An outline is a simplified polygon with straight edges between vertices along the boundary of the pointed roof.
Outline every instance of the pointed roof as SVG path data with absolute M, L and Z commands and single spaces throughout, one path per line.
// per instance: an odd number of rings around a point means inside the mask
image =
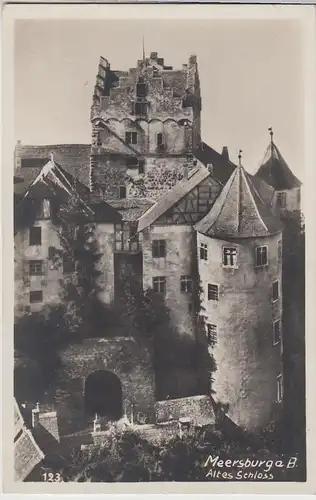
M 302 183 L 299 180 L 292 172 L 285 161 L 276 145 L 272 139 L 265 153 L 262 163 L 258 170 L 256 175 L 260 176 L 263 179 L 276 190 L 291 189 L 295 187 L 300 187 Z
M 245 238 L 265 236 L 282 230 L 282 225 L 278 218 L 274 216 L 269 205 L 262 198 L 253 183 L 250 176 L 240 164 L 233 172 L 208 214 L 194 226 L 196 230 L 208 236 L 220 238 Z
M 139 232 L 153 224 L 156 220 L 171 208 L 203 181 L 210 176 L 210 172 L 206 167 L 202 166 L 197 168 L 190 172 L 188 179 L 179 182 L 169 191 L 163 196 L 139 218 L 138 227 Z
M 18 202 L 17 209 L 23 209 L 22 204 L 23 200 L 28 198 L 33 199 L 40 198 L 38 199 L 57 197 L 63 202 L 67 202 L 72 195 L 78 197 L 83 210 L 90 219 L 97 222 L 116 222 L 121 221 L 122 217 L 117 210 L 104 201 L 95 204 L 90 198 L 90 192 L 88 188 L 69 173 L 64 170 L 59 164 L 54 161 L 53 155 L 51 155 L 51 159 L 44 165 L 34 180 L 29 186 L 22 199 Z

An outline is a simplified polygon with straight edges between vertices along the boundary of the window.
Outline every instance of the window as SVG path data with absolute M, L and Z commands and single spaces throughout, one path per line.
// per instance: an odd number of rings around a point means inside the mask
M 137 144 L 137 132 L 125 132 L 125 139 L 127 144 Z
M 208 300 L 213 300 L 217 301 L 219 300 L 218 285 L 212 284 L 208 284 Z
M 31 291 L 29 295 L 29 302 L 32 303 L 41 303 L 43 300 L 43 292 L 41 291 Z
M 136 115 L 143 116 L 147 115 L 147 111 L 148 103 L 141 102 L 137 102 L 134 107 L 134 111 Z
M 301 194 L 300 187 L 297 191 L 297 203 L 299 204 L 301 201 Z
M 67 256 L 65 255 L 63 255 L 63 273 L 66 274 L 70 274 L 74 272 L 75 270 L 75 261 Z
M 119 199 L 125 199 L 126 197 L 126 187 L 124 186 L 119 186 Z
M 139 250 L 139 242 L 137 230 L 137 225 L 129 222 L 125 222 L 123 223 L 115 225 L 115 250 L 120 251 L 135 252 Z
M 223 250 L 223 266 L 226 267 L 236 267 L 237 263 L 237 248 L 233 247 L 224 247 Z
M 145 161 L 143 160 L 139 160 L 138 168 L 138 172 L 139 174 L 143 174 L 145 169 Z
M 190 276 L 181 276 L 180 281 L 180 288 L 181 292 L 191 293 L 192 291 L 192 280 Z
M 283 376 L 281 373 L 277 378 L 277 400 L 278 402 L 282 402 L 283 398 Z
M 256 247 L 256 266 L 258 267 L 267 265 L 268 262 L 267 257 L 267 246 L 258 246 L 260 247 Z
M 144 78 L 140 78 L 136 86 L 136 93 L 137 97 L 145 97 L 147 92 L 147 88 L 146 84 L 143 79 Z
M 208 245 L 204 243 L 201 243 L 200 246 L 200 259 L 203 260 L 208 260 Z
M 274 345 L 278 344 L 281 340 L 281 322 L 282 321 L 278 320 L 273 323 L 273 345 Z
M 282 240 L 278 240 L 278 259 L 281 260 L 282 258 Z
M 284 192 L 278 192 L 277 195 L 277 202 L 279 206 L 279 207 L 284 208 L 286 207 L 286 193 Z
M 279 281 L 277 280 L 272 283 L 272 291 L 273 301 L 277 301 L 279 298 Z
M 156 292 L 161 293 L 165 293 L 166 289 L 166 279 L 167 278 L 159 276 L 161 277 L 153 277 L 153 290 Z
M 139 163 L 138 158 L 136 157 L 130 157 L 126 159 L 126 166 L 129 168 L 138 167 Z
M 161 133 L 157 133 L 157 145 L 158 147 L 163 145 L 163 134 Z
M 207 324 L 207 332 L 208 344 L 210 347 L 214 347 L 217 343 L 217 325 L 213 324 Z
M 41 245 L 41 227 L 31 227 L 29 233 L 29 244 L 30 246 L 37 245 Z
M 154 258 L 158 258 L 165 257 L 166 255 L 166 241 L 164 240 L 153 240 L 152 245 L 152 257 Z
M 38 275 L 42 275 L 43 273 L 43 261 L 41 260 L 37 260 L 35 261 L 29 261 L 29 274 L 32 276 Z
M 37 220 L 46 219 L 50 219 L 51 217 L 51 203 L 49 199 L 44 199 L 40 200 L 34 200 L 35 208 L 35 216 Z

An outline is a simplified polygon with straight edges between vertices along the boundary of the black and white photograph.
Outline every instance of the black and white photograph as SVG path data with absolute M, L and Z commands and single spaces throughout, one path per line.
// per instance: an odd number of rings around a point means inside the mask
M 42 17 L 14 19 L 13 140 L 11 154 L 12 175 L 14 218 L 14 315 L 12 353 L 14 425 L 12 474 L 16 483 L 45 483 L 47 494 L 52 483 L 205 483 L 210 492 L 215 483 L 307 483 L 306 433 L 305 237 L 307 168 L 306 147 L 304 22 L 298 17 L 212 17 L 212 6 L 191 18 L 150 15 L 151 6 L 135 6 L 132 16 Z

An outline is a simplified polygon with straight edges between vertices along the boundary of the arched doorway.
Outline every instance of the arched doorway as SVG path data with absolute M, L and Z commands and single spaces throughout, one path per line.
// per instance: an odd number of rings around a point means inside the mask
M 114 373 L 104 370 L 100 370 L 95 372 L 94 372 L 87 377 L 85 384 L 85 408 L 86 414 L 93 416 L 97 414 L 100 416 L 106 417 L 110 420 L 118 420 L 122 415 L 122 389 L 120 380 Z

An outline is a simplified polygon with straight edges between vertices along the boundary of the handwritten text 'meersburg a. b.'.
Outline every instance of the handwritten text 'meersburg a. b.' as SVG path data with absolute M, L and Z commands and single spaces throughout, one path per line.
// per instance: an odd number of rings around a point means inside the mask
M 273 469 L 291 469 L 297 466 L 297 457 L 290 457 L 285 460 L 257 459 L 250 458 L 228 459 L 223 460 L 218 455 L 216 456 L 209 455 L 204 463 L 204 467 L 207 468 L 206 478 L 235 480 L 273 480 L 274 478 Z

